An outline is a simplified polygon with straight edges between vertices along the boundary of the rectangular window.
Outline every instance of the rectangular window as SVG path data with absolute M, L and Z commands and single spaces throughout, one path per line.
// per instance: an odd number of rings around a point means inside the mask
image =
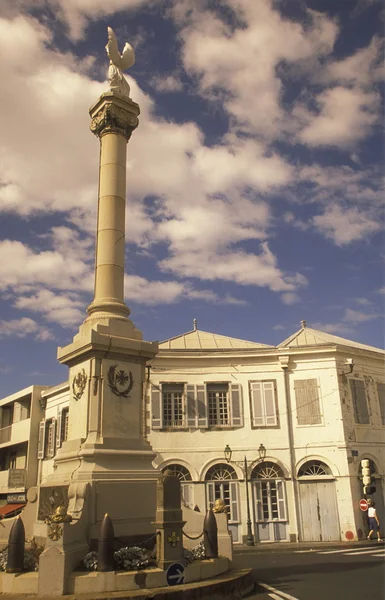
M 17 456 L 16 451 L 12 451 L 10 454 L 10 463 L 9 468 L 12 469 L 16 469 L 16 462 Z
M 365 384 L 363 380 L 355 379 L 350 379 L 350 385 L 352 396 L 355 422 L 358 424 L 370 424 Z
M 70 409 L 66 408 L 62 410 L 61 423 L 61 441 L 65 441 L 68 439 L 68 435 L 69 415 L 69 410 Z
M 297 421 L 298 425 L 311 425 L 322 424 L 322 417 L 320 407 L 319 388 L 317 379 L 294 380 L 294 382 L 297 416 Z
M 45 422 L 45 430 L 44 453 L 44 458 L 48 459 L 53 457 L 55 452 L 55 427 L 56 423 L 54 419 L 52 419 Z
M 381 418 L 382 420 L 382 424 L 385 425 L 385 383 L 378 383 L 377 385 L 377 389 L 379 401 Z
M 226 426 L 230 425 L 229 405 L 228 396 L 228 384 L 208 384 L 207 387 L 208 411 L 208 418 L 209 426 Z
M 184 397 L 184 384 L 163 384 L 162 387 L 163 411 L 163 427 L 183 427 L 185 424 Z
M 254 427 L 273 427 L 277 426 L 277 418 L 275 392 L 275 381 L 250 381 L 250 395 L 252 414 L 252 422 Z

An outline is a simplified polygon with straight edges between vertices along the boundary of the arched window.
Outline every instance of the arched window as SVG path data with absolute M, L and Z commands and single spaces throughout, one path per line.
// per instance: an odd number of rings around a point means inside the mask
M 277 478 L 284 479 L 284 474 L 281 468 L 276 464 L 272 462 L 266 461 L 257 465 L 253 470 L 251 475 L 251 479 L 279 479 Z
M 189 481 L 193 481 L 190 473 L 188 469 L 184 466 L 180 464 L 171 464 L 162 469 L 162 473 L 164 473 L 168 470 L 170 470 L 174 476 L 178 478 L 181 482 Z
M 300 468 L 298 472 L 298 477 L 312 477 L 314 478 L 322 476 L 329 476 L 332 474 L 330 468 L 326 464 L 321 461 L 317 460 L 312 460 L 303 464 Z
M 205 480 L 208 481 L 224 480 L 231 479 L 238 479 L 234 468 L 227 464 L 216 464 L 209 469 L 206 474 Z
M 206 485 L 206 498 L 208 507 L 214 504 L 217 499 L 223 500 L 227 507 L 229 518 L 229 529 L 233 532 L 233 541 L 238 541 L 238 523 L 240 522 L 239 505 L 239 500 L 237 475 L 233 467 L 225 463 L 220 463 L 211 467 L 207 472 L 205 477 Z
M 262 541 L 278 541 L 287 539 L 287 513 L 284 474 L 282 468 L 274 462 L 264 461 L 255 466 L 251 474 L 254 501 L 255 505 L 256 527 L 258 534 L 258 538 Z
M 184 466 L 180 464 L 175 463 L 167 466 L 162 469 L 162 473 L 164 473 L 168 470 L 172 472 L 172 474 L 180 480 L 181 484 L 181 489 L 182 503 L 187 507 L 193 509 L 194 507 L 194 489 L 191 483 L 192 479 L 191 475 L 188 469 Z

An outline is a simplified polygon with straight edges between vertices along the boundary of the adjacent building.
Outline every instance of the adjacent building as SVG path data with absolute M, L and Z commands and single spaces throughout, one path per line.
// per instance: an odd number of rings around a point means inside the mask
M 373 497 L 384 523 L 385 398 L 384 351 L 309 328 L 302 322 L 301 329 L 277 346 L 254 343 L 195 329 L 159 344 L 159 354 L 147 366 L 147 375 L 143 389 L 145 434 L 157 454 L 155 461 L 160 470 L 170 469 L 181 479 L 184 503 L 202 512 L 215 500 L 221 498 L 226 504 L 234 542 L 243 542 L 250 533 L 254 542 L 353 540 L 362 537 L 366 528 L 366 515 L 359 510 L 359 500 L 364 496 L 360 465 L 363 458 L 369 459 L 376 490 Z M 0 433 L 0 459 L 7 471 L 3 494 L 5 500 L 13 489 L 24 492 L 28 486 L 45 480 L 54 467 L 55 452 L 66 438 L 71 417 L 68 410 L 71 387 L 70 382 L 51 388 L 29 388 L 0 402 L 3 412 Z M 20 467 L 27 471 L 24 487 L 9 488 L 9 472 Z M 7 428 L 29 419 L 23 426 L 28 435 L 8 438 Z M 30 407 L 21 420 L 17 407 L 11 419 L 3 410 L 13 403 Z M 10 451 L 20 458 L 11 463 Z

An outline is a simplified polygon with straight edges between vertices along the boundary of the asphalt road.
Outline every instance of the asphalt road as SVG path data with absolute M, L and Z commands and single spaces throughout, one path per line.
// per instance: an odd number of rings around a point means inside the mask
M 373 542 L 370 547 L 341 548 L 278 552 L 260 552 L 256 551 L 235 555 L 235 564 L 247 568 L 252 568 L 256 583 L 256 590 L 248 596 L 248 600 L 385 600 L 385 549 L 383 543 Z

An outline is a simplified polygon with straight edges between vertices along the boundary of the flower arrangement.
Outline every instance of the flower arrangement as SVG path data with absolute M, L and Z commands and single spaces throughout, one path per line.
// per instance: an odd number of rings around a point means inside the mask
M 30 542 L 30 547 L 25 549 L 24 556 L 24 571 L 38 571 L 39 557 L 45 547 L 39 546 L 33 537 Z M 5 571 L 8 559 L 8 546 L 0 552 L 0 571 Z
M 184 558 L 186 562 L 186 564 L 189 564 L 195 560 L 201 560 L 205 559 L 205 552 L 204 543 L 202 539 L 195 547 L 190 550 L 186 549 L 184 549 Z
M 125 571 L 145 569 L 149 565 L 150 561 L 146 550 L 142 548 L 134 546 L 135 547 L 124 547 L 114 552 L 114 561 L 116 570 L 127 570 Z M 97 552 L 91 551 L 86 554 L 82 560 L 82 563 L 86 570 L 92 571 L 96 571 L 98 567 Z

